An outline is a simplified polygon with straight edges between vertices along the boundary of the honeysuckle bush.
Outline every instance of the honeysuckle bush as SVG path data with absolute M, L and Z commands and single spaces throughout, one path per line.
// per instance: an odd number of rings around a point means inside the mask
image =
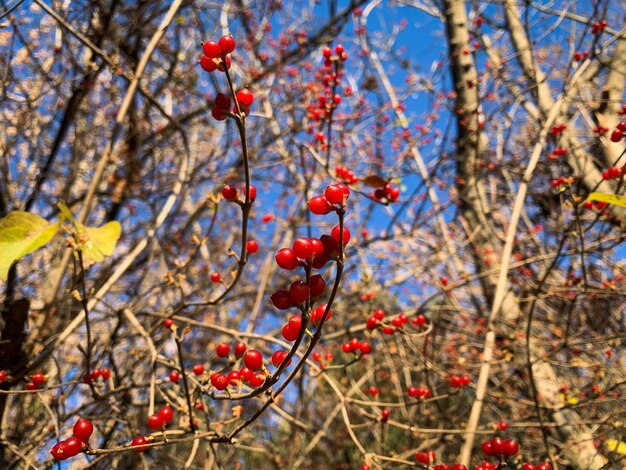
M 624 380 L 624 86 L 626 50 L 623 7 L 613 2 L 545 4 L 462 2 L 247 2 L 41 2 L 5 3 L 0 34 L 2 101 L 0 212 L 1 337 L 0 346 L 0 467 L 191 468 L 464 468 L 616 468 L 623 462 Z

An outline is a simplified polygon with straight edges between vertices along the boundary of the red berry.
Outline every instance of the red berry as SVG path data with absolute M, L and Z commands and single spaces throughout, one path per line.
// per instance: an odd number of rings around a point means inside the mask
M 33 375 L 31 381 L 37 386 L 41 385 L 46 379 L 46 378 L 43 374 L 39 373 Z
M 293 251 L 297 258 L 303 259 L 307 259 L 311 257 L 313 253 L 313 247 L 310 239 L 308 238 L 300 237 L 295 240 L 292 247 Z
M 26 390 L 33 391 L 38 389 L 37 385 L 36 385 L 32 382 L 28 382 L 26 385 Z
M 485 456 L 491 456 L 495 455 L 493 452 L 493 451 L 490 440 L 482 443 L 482 450 Z
M 519 444 L 514 440 L 505 440 L 503 444 L 503 454 L 508 457 L 510 457 L 516 454 L 519 450 Z
M 7 377 L 6 371 L 2 370 L 0 370 L 0 383 L 6 381 Z
M 301 304 L 305 302 L 309 297 L 309 289 L 305 282 L 301 281 L 294 281 L 289 288 L 289 299 L 295 304 Z
M 284 361 L 287 356 L 287 352 L 282 350 L 279 350 L 274 352 L 271 359 L 272 363 L 275 367 L 279 367 Z M 291 361 L 290 359 L 289 364 Z
M 216 96 L 215 101 L 215 107 L 216 107 L 223 110 L 228 110 L 231 106 L 231 99 L 227 95 L 222 93 L 218 93 Z
M 236 44 L 233 38 L 230 34 L 223 36 L 219 41 L 219 45 L 221 52 L 222 56 L 233 52 L 236 46 Z
M 138 453 L 144 452 L 148 449 L 144 447 L 137 447 L 144 445 L 148 443 L 147 439 L 143 436 L 139 436 L 135 438 L 134 438 L 131 444 L 132 447 L 136 447 L 138 448 L 132 450 Z
M 389 409 L 385 409 L 381 410 L 381 419 L 380 417 L 381 422 L 385 423 L 388 421 L 390 414 L 390 413 Z
M 619 129 L 615 129 L 611 134 L 610 139 L 612 142 L 619 142 L 622 140 L 623 136 L 623 132 Z
M 328 47 L 324 47 L 322 51 L 322 53 L 325 58 L 330 58 L 332 54 L 332 50 Z
M 244 382 L 248 382 L 250 379 L 254 374 L 254 372 L 244 366 L 240 371 L 240 379 Z
M 324 195 L 328 201 L 332 204 L 343 204 L 344 200 L 344 193 L 342 189 L 339 185 L 331 185 L 326 188 Z
M 219 108 L 216 106 L 214 106 L 211 111 L 213 118 L 219 121 L 221 121 L 225 120 L 228 116 L 224 111 L 223 109 Z
M 256 188 L 254 185 L 250 185 L 250 197 L 249 195 L 250 202 L 254 202 L 255 198 L 256 200 L 257 193 Z M 246 188 L 245 185 L 242 188 L 242 192 L 244 196 L 247 194 Z
M 218 283 L 221 281 L 221 277 L 220 273 L 216 272 L 215 272 L 211 274 L 211 281 L 214 283 Z
M 226 377 L 229 384 L 235 386 L 239 385 L 241 381 L 241 375 L 239 371 L 235 370 L 233 370 L 228 373 Z
M 196 376 L 201 376 L 204 372 L 204 368 L 203 364 L 197 364 L 193 366 L 193 371 Z
M 335 48 L 335 52 L 339 55 L 343 54 L 344 52 L 344 46 L 340 44 L 338 44 Z
M 61 441 L 56 444 L 50 451 L 50 453 L 56 461 L 57 460 L 61 461 L 71 457 L 65 451 L 65 445 L 66 441 Z
M 147 424 L 150 429 L 157 430 L 161 429 L 164 423 L 162 417 L 158 414 L 154 414 L 150 416 L 149 415 L 147 422 Z
M 368 389 L 369 393 L 372 397 L 376 397 L 379 393 L 378 389 L 376 387 L 372 386 Z
M 253 98 L 253 94 L 246 88 L 242 88 L 244 89 L 239 90 L 236 95 L 237 101 L 239 102 L 240 106 L 249 107 L 250 107 L 253 102 L 254 96 Z
M 93 432 L 93 425 L 88 419 L 80 418 L 75 424 L 73 428 L 73 436 L 80 439 L 81 441 L 86 442 L 88 441 Z
M 227 358 L 230 352 L 230 347 L 228 344 L 224 343 L 219 343 L 216 348 L 216 353 L 218 357 Z
M 204 55 L 209 58 L 216 58 L 220 56 L 221 50 L 220 45 L 217 43 L 213 41 L 206 41 L 208 42 L 204 42 L 202 46 Z
M 237 198 L 238 192 L 236 187 L 229 185 L 225 185 L 222 189 L 221 193 L 224 198 L 225 199 L 231 201 L 235 200 Z
M 253 240 L 249 240 L 248 242 L 247 240 L 246 249 L 247 253 L 252 254 L 256 253 L 258 251 L 259 247 L 258 243 L 257 242 Z
M 164 320 L 163 325 L 164 327 L 168 329 L 172 327 L 174 325 L 174 321 L 172 319 L 168 318 Z
M 169 376 L 169 380 L 174 383 L 178 383 L 178 382 L 180 379 L 180 373 L 176 370 L 174 370 L 170 372 Z
M 203 56 L 200 60 L 200 62 L 201 68 L 207 72 L 213 72 L 217 67 L 213 59 L 206 56 Z
M 332 207 L 324 196 L 316 196 L 308 201 L 308 206 L 312 213 L 319 215 L 324 215 L 329 213 L 332 209 Z
M 83 443 L 80 439 L 76 437 L 72 437 L 64 441 L 63 452 L 68 457 L 72 457 L 78 455 L 82 451 Z
M 247 348 L 246 344 L 243 342 L 237 342 L 234 348 L 234 351 L 236 358 L 240 358 L 245 352 Z
M 210 379 L 211 385 L 217 389 L 217 390 L 221 391 L 225 390 L 228 386 L 229 382 L 226 376 L 220 373 L 215 373 L 211 375 Z
M 360 351 L 362 355 L 370 354 L 372 349 L 370 344 L 368 343 L 360 343 L 359 348 Z
M 165 405 L 159 410 L 158 414 L 161 418 L 164 424 L 166 424 L 172 421 L 173 417 L 173 411 L 171 407 L 167 405 Z
M 302 320 L 300 315 L 295 315 L 290 318 L 288 322 L 283 328 L 282 333 L 284 338 L 288 341 L 292 341 L 296 340 L 300 332 Z
M 309 285 L 311 297 L 319 297 L 324 293 L 326 285 L 324 279 L 320 274 L 311 276 Z
M 296 255 L 292 249 L 287 248 L 283 248 L 277 252 L 275 257 L 277 265 L 280 267 L 287 270 L 291 270 L 295 269 L 298 265 L 298 260 Z
M 492 455 L 497 456 L 502 455 L 504 454 L 505 446 L 505 442 L 502 438 L 498 437 L 496 437 L 491 440 L 491 449 Z
M 265 381 L 266 377 L 264 373 L 260 372 L 261 373 L 253 374 L 249 381 L 250 385 L 253 387 L 258 387 L 262 385 Z
M 416 460 L 421 463 L 428 465 L 434 461 L 436 457 L 434 451 L 428 451 L 426 452 L 418 452 L 416 455 Z
M 331 233 L 331 237 L 336 241 L 339 242 L 340 240 L 340 229 L 339 225 L 337 225 L 332 229 Z M 350 239 L 350 232 L 344 225 L 343 230 L 343 245 L 346 246 Z
M 244 358 L 244 362 L 247 368 L 253 371 L 256 371 L 262 368 L 263 362 L 263 357 L 261 353 L 257 350 L 250 350 L 246 352 Z
M 285 290 L 280 290 L 273 293 L 270 297 L 271 301 L 274 306 L 280 310 L 286 310 L 290 308 L 294 305 L 289 295 L 289 292 Z

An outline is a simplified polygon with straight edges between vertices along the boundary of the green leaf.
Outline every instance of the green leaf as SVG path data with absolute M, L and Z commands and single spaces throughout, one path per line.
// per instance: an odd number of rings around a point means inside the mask
M 82 242 L 81 247 L 83 254 L 83 260 L 86 265 L 102 261 L 104 258 L 113 254 L 116 245 L 121 235 L 121 224 L 116 221 L 112 221 L 100 227 L 89 227 L 79 224 L 79 238 Z
M 595 201 L 608 203 L 620 206 L 626 208 L 626 196 L 622 196 L 613 194 L 605 194 L 593 192 L 588 195 L 587 200 L 590 201 Z
M 19 259 L 41 247 L 50 241 L 58 231 L 60 223 L 58 222 L 51 224 L 44 219 L 38 216 L 27 212 L 16 211 L 10 213 L 0 220 L 0 280 L 6 280 L 11 265 Z
M 610 452 L 616 452 L 619 454 L 626 455 L 626 443 L 618 441 L 614 439 L 607 439 L 605 443 Z

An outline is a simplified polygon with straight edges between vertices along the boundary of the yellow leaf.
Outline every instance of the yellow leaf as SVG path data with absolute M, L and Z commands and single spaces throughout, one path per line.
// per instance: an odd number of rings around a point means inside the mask
M 607 439 L 605 443 L 610 452 L 616 452 L 619 454 L 626 455 L 626 443 L 612 439 Z
M 112 255 L 121 234 L 121 227 L 120 223 L 116 221 L 112 221 L 100 227 L 88 227 L 76 221 L 68 207 L 63 203 L 59 201 L 58 206 L 61 212 L 61 217 L 70 221 L 76 230 L 75 234 L 78 239 L 79 247 L 83 255 L 83 262 L 86 268 L 95 262 L 101 262 L 106 257 Z
M 106 257 L 112 255 L 115 249 L 116 244 L 121 234 L 121 224 L 116 221 L 112 221 L 100 227 L 88 227 L 81 224 L 79 229 L 81 240 L 84 238 L 82 245 L 83 261 L 88 265 L 94 262 L 100 262 Z
M 11 265 L 16 261 L 39 248 L 49 242 L 57 232 L 59 227 L 59 222 L 52 224 L 39 216 L 26 212 L 16 211 L 10 213 L 0 220 L 0 280 L 6 280 Z
M 605 194 L 593 192 L 588 195 L 587 200 L 590 201 L 595 201 L 608 203 L 620 206 L 626 208 L 626 196 L 622 196 L 613 194 Z

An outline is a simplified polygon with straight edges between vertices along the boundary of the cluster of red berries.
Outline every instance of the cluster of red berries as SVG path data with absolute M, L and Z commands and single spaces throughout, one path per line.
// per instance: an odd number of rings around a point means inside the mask
M 568 149 L 560 147 L 562 148 L 555 148 L 552 152 L 548 157 L 549 160 L 555 160 L 560 156 L 566 155 L 567 154 L 567 150 Z
M 340 165 L 335 168 L 336 177 L 343 181 L 347 184 L 354 184 L 358 183 L 359 179 L 352 170 Z
M 592 34 L 597 34 L 605 30 L 605 29 L 608 25 L 607 21 L 605 20 L 601 20 L 603 21 L 595 21 L 592 26 Z
M 599 126 L 594 127 L 593 131 L 596 135 L 600 136 L 603 135 L 608 132 L 609 129 L 606 127 L 601 125 L 597 125 Z
M 428 465 L 432 464 L 435 460 L 436 459 L 436 455 L 434 451 L 422 451 L 417 453 L 415 457 L 418 462 L 424 464 L 424 465 Z
M 221 121 L 225 120 L 229 115 L 231 107 L 231 99 L 225 94 L 219 92 L 216 96 L 212 110 L 212 115 L 216 120 Z M 242 115 L 249 115 L 250 109 L 254 99 L 253 95 L 247 88 L 243 88 L 236 93 L 237 104 L 232 105 L 232 112 L 234 115 L 239 114 L 240 110 Z M 239 106 L 238 110 L 237 103 Z
M 338 210 L 336 206 L 345 207 L 345 204 L 350 195 L 350 189 L 344 184 L 339 184 L 329 185 L 325 190 L 323 195 L 315 196 L 308 201 L 308 206 L 312 213 L 319 215 L 324 215 L 329 213 L 329 212 Z
M 409 397 L 416 398 L 425 399 L 430 397 L 431 395 L 431 391 L 426 387 L 418 387 L 412 386 L 408 388 L 407 392 L 409 396 Z
M 374 330 L 380 327 L 383 334 L 394 334 L 396 330 L 400 329 L 409 322 L 408 316 L 404 313 L 399 314 L 392 319 L 392 326 L 382 324 L 386 313 L 381 309 L 378 309 L 369 317 L 366 323 L 366 328 L 369 330 Z M 425 316 L 420 314 L 410 320 L 412 324 L 418 327 L 422 327 L 426 322 Z
M 232 202 L 236 202 L 240 204 L 244 201 L 239 201 L 239 190 L 235 186 L 231 185 L 225 185 L 222 189 L 221 193 L 224 198 L 225 199 Z M 250 191 L 249 198 L 251 202 L 254 202 L 257 194 L 256 187 L 250 184 Z M 245 199 L 246 191 L 245 184 L 241 189 L 241 193 Z
M 331 362 L 334 358 L 333 354 L 330 352 L 326 352 L 322 358 L 322 353 L 318 351 L 314 351 L 312 355 L 312 359 L 316 362 L 320 362 L 321 363 L 323 359 L 328 362 Z
M 343 77 L 343 73 L 340 69 L 340 65 L 348 59 L 348 57 L 344 50 L 343 46 L 340 44 L 334 48 L 337 55 L 333 56 L 333 52 L 329 47 L 325 47 L 322 51 L 324 58 L 324 66 L 317 71 L 316 77 L 321 84 L 321 90 L 317 98 L 317 104 L 311 103 L 307 108 L 307 117 L 312 120 L 321 124 L 330 117 L 335 109 L 341 102 L 341 95 L 335 92 Z M 316 139 L 323 143 L 325 139 L 324 133 L 318 132 Z M 333 72 L 333 63 L 337 63 L 337 68 Z
M 586 51 L 582 52 L 576 51 L 574 54 L 574 61 L 579 62 L 580 62 L 588 58 L 589 56 L 589 51 Z
M 292 315 L 282 329 L 282 334 L 283 338 L 287 341 L 295 341 L 298 337 L 302 329 L 302 319 L 301 315 Z
M 218 391 L 226 390 L 230 386 L 240 386 L 245 383 L 249 383 L 252 387 L 259 387 L 266 381 L 266 373 L 262 371 L 264 359 L 262 353 L 257 350 L 248 350 L 246 353 L 246 347 L 245 343 L 240 342 L 235 345 L 235 354 L 237 358 L 243 357 L 244 366 L 238 370 L 232 370 L 225 374 L 220 372 L 214 372 L 210 374 L 209 379 L 210 384 Z M 218 355 L 223 354 L 219 357 L 228 357 L 229 347 L 225 342 L 217 346 L 220 351 Z M 196 364 L 193 369 L 194 375 L 202 377 L 205 372 L 203 364 Z M 285 351 L 278 351 L 272 356 L 272 361 L 276 366 L 276 360 L 280 357 L 279 365 L 286 356 Z
M 224 358 L 228 358 L 230 353 L 230 345 L 226 343 L 219 343 L 216 348 L 216 353 L 218 357 Z M 236 343 L 233 349 L 236 358 L 242 357 L 245 352 L 247 348 L 246 344 L 241 341 Z
M 453 464 L 445 464 L 435 465 L 432 470 L 467 470 L 466 466 L 460 463 L 457 463 Z
M 567 125 L 565 124 L 558 124 L 560 125 L 556 125 L 551 128 L 550 133 L 553 136 L 557 136 L 563 132 L 567 127 Z
M 551 181 L 551 186 L 554 188 L 560 188 L 561 186 L 565 186 L 570 185 L 574 182 L 574 178 L 572 177 L 565 177 L 561 176 L 561 177 L 555 179 Z
M 41 385 L 48 379 L 45 375 L 41 373 L 36 373 L 38 374 L 33 374 L 30 381 L 26 384 L 26 390 L 32 391 L 37 390 L 41 387 Z
M 353 338 L 348 342 L 342 344 L 342 351 L 347 354 L 351 353 L 356 354 L 360 353 L 362 355 L 371 354 L 372 348 L 370 344 L 366 342 L 360 342 L 357 338 Z
M 623 139 L 624 135 L 625 132 L 626 134 L 626 121 L 620 121 L 620 122 L 612 132 L 610 138 L 611 142 L 619 142 Z
M 332 230 L 330 235 L 322 235 L 319 239 L 302 237 L 295 240 L 291 248 L 282 248 L 275 255 L 276 262 L 281 269 L 292 270 L 301 265 L 309 265 L 316 269 L 322 269 L 330 259 L 338 255 L 338 246 L 341 238 L 345 247 L 351 237 L 348 228 L 343 227 L 343 236 L 340 236 L 340 228 L 338 224 Z M 307 283 L 301 280 L 294 281 L 287 290 L 280 290 L 273 293 L 270 298 L 274 306 L 281 310 L 286 310 L 297 305 L 301 305 L 309 299 L 315 299 L 321 296 L 325 290 L 325 281 L 321 275 L 312 275 Z
M 598 201 L 585 201 L 583 204 L 583 208 L 588 210 L 592 210 L 594 209 L 599 210 L 603 210 L 607 207 L 607 203 Z
M 109 379 L 111 375 L 110 368 L 103 368 L 101 369 L 94 369 L 83 376 L 82 379 L 83 382 L 88 384 L 98 380 L 98 379 L 102 378 L 103 381 Z
M 73 437 L 66 440 L 61 441 L 54 446 L 50 451 L 53 458 L 60 461 L 75 456 L 88 447 L 88 441 L 94 430 L 93 425 L 89 420 L 81 418 L 80 417 L 73 427 Z
M 479 464 L 474 466 L 474 470 L 496 470 L 500 467 L 498 466 L 500 465 L 493 463 L 488 462 L 484 460 Z
M 519 450 L 519 444 L 514 440 L 510 439 L 506 440 L 499 437 L 494 437 L 491 441 L 487 441 L 482 443 L 482 447 L 483 453 L 487 456 L 506 457 L 510 457 L 516 454 Z
M 310 320 L 313 324 L 318 325 L 322 319 L 327 307 L 327 304 L 321 304 L 312 310 Z M 332 317 L 332 310 L 329 309 L 328 313 L 326 317 L 326 321 Z
M 465 387 L 469 385 L 471 381 L 470 377 L 467 375 L 457 376 L 459 375 L 452 375 L 449 380 L 449 383 L 450 387 L 455 388 L 461 388 Z
M 622 174 L 626 174 L 626 167 L 618 168 L 620 167 L 611 167 L 603 172 L 602 175 L 604 180 L 620 179 L 618 178 L 620 178 Z
M 173 417 L 173 411 L 171 407 L 167 405 L 165 405 L 156 413 L 148 417 L 147 424 L 149 428 L 155 430 L 159 430 L 163 429 L 166 425 L 172 421 Z
M 400 188 L 393 186 L 390 182 L 382 188 L 376 189 L 371 197 L 377 201 L 385 203 L 394 202 L 398 200 L 400 193 Z
M 305 281 L 297 280 L 292 282 L 288 289 L 284 290 L 279 290 L 273 293 L 270 297 L 273 305 L 280 310 L 286 310 L 298 305 L 301 305 L 310 299 L 315 300 L 324 293 L 326 285 L 322 276 L 318 274 L 310 277 L 308 285 Z M 279 260 L 283 260 L 286 256 L 283 250 L 290 250 L 285 248 L 277 253 L 277 261 L 280 267 Z
M 552 470 L 553 468 L 550 462 L 546 461 L 545 461 L 535 465 L 534 465 L 530 463 L 524 463 L 522 467 L 523 470 Z
M 200 60 L 200 64 L 203 69 L 208 72 L 212 72 L 216 69 L 223 72 L 227 69 L 230 69 L 231 61 L 230 57 L 227 55 L 234 51 L 236 46 L 235 42 L 231 35 L 224 35 L 218 42 L 210 41 L 205 42 L 202 44 L 203 56 Z

